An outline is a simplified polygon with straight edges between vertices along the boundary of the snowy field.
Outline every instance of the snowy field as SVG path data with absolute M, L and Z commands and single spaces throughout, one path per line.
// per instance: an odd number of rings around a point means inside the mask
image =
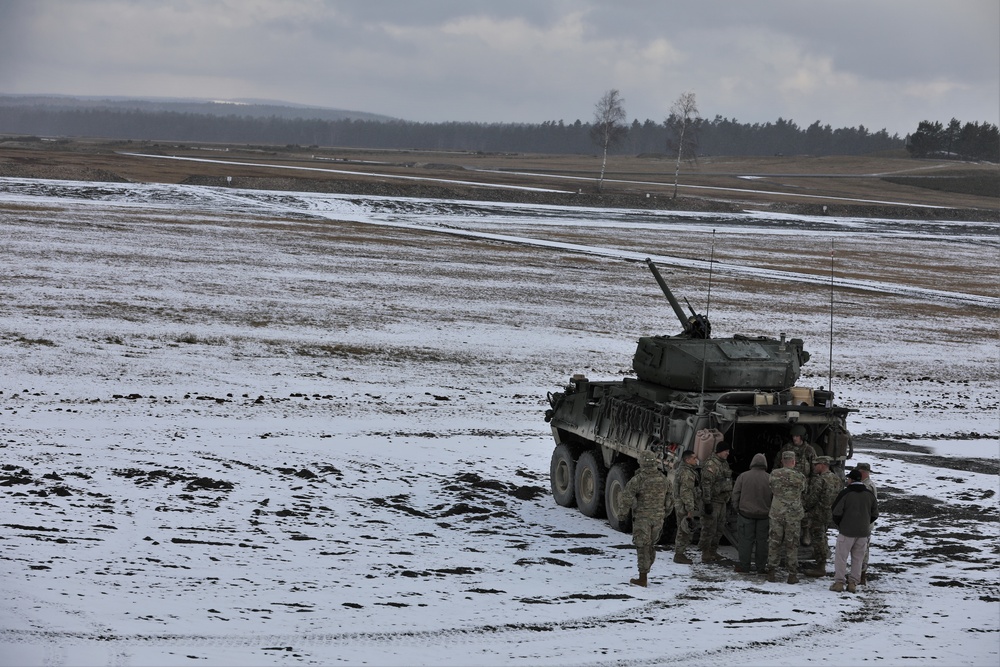
M 0 179 L 0 487 L 0 665 L 996 665 L 1000 659 L 998 259 L 1000 247 L 996 224 L 795 217 L 756 213 L 723 216 L 253 191 L 199 187 Z M 626 584 L 636 565 L 630 537 L 554 503 L 547 490 L 552 438 L 543 419 L 547 392 L 559 390 L 573 372 L 607 380 L 627 375 L 638 336 L 679 331 L 678 323 L 642 261 L 652 256 L 677 295 L 711 316 L 714 333 L 802 337 L 812 355 L 804 381 L 834 388 L 840 403 L 854 408 L 855 461 L 870 461 L 883 505 L 872 548 L 872 581 L 855 595 L 831 593 L 828 578 L 787 586 L 712 565 L 677 565 L 662 551 L 645 590 Z

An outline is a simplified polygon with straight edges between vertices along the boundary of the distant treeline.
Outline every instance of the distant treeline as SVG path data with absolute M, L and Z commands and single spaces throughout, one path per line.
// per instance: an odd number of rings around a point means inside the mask
M 345 119 L 340 120 L 219 115 L 112 108 L 58 108 L 46 106 L 0 105 L 0 133 L 60 137 L 99 137 L 112 139 L 369 148 L 580 154 L 593 154 L 596 149 L 590 137 L 591 123 L 548 121 L 539 124 L 450 122 L 423 123 L 395 120 Z M 697 120 L 698 153 L 702 155 L 772 155 L 776 154 L 851 155 L 903 149 L 908 140 L 883 130 L 872 132 L 864 127 L 835 129 L 818 121 L 804 128 L 789 120 L 751 124 L 717 116 L 711 120 Z M 625 140 L 616 147 L 617 154 L 674 154 L 673 138 L 668 123 L 634 120 Z
M 959 120 L 953 118 L 946 126 L 940 122 L 924 121 L 920 122 L 916 131 L 908 138 L 907 149 L 913 157 L 928 157 L 979 160 L 1000 162 L 1000 130 L 997 125 L 986 123 L 976 123 L 968 122 L 963 125 Z

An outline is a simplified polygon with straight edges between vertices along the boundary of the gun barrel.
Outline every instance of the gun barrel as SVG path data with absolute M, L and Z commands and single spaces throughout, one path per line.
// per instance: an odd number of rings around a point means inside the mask
M 692 326 L 677 300 L 669 288 L 651 259 L 647 257 L 646 262 L 654 276 L 662 291 L 670 303 L 677 317 L 684 329 L 685 333 L 691 333 Z

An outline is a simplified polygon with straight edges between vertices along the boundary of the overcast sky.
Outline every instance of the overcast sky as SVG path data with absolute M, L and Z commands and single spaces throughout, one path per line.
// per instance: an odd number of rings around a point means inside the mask
M 817 120 L 835 127 L 860 126 L 905 135 L 921 120 L 1000 122 L 1000 1 L 989 0 L 367 0 L 0 0 L 0 93 L 265 99 L 383 114 L 414 121 L 526 122 L 592 120 L 595 101 L 610 88 L 620 89 L 629 119 L 662 121 L 679 94 L 694 91 L 701 114 L 758 123 L 790 118 L 803 127 Z

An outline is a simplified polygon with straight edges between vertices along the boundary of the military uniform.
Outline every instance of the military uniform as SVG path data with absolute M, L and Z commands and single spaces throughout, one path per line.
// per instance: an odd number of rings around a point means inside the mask
M 731 469 L 727 461 L 715 453 L 702 465 L 701 478 L 702 500 L 704 505 L 701 526 L 701 535 L 699 546 L 702 552 L 703 562 L 718 560 L 717 551 L 727 516 L 727 505 L 732 495 L 733 486 Z
M 633 526 L 632 531 L 633 543 L 637 550 L 639 578 L 630 580 L 632 584 L 647 586 L 647 575 L 655 559 L 655 546 L 659 539 L 665 516 L 665 507 L 668 496 L 667 478 L 659 469 L 656 455 L 650 451 L 642 451 L 640 455 L 640 468 L 625 486 L 621 498 L 622 509 L 627 508 L 631 509 Z
M 769 483 L 773 496 L 769 516 L 768 565 L 768 580 L 774 581 L 774 572 L 782 557 L 786 559 L 789 575 L 789 583 L 797 582 L 798 556 L 798 548 L 800 533 L 800 525 L 804 515 L 803 498 L 806 486 L 806 478 L 794 468 L 779 467 L 771 472 Z
M 813 476 L 813 468 L 817 456 L 814 447 L 804 439 L 800 445 L 796 445 L 792 442 L 786 444 L 783 451 L 792 451 L 796 457 L 796 465 L 794 469 L 804 476 L 807 480 Z M 780 468 L 780 459 L 773 468 Z
M 683 461 L 676 472 L 673 493 L 673 503 L 676 515 L 677 531 L 675 542 L 675 562 L 691 562 L 684 554 L 684 550 L 691 544 L 693 533 L 692 529 L 687 520 L 688 513 L 694 513 L 699 495 L 699 482 L 697 469 L 692 465 Z
M 825 567 L 826 562 L 830 560 L 830 553 L 827 536 L 827 529 L 832 520 L 832 506 L 843 486 L 839 477 L 828 470 L 822 473 L 813 475 L 810 479 L 804 505 L 808 520 L 813 556 L 817 563 L 816 572 Z M 817 462 L 829 465 L 832 460 L 828 457 L 822 456 L 817 458 Z M 821 572 L 818 576 L 822 576 L 826 572 Z
M 807 481 L 807 485 L 814 473 L 814 466 L 817 456 L 815 448 L 805 439 L 807 432 L 804 426 L 796 424 L 791 430 L 791 435 L 799 435 L 802 439 L 801 444 L 796 445 L 793 438 L 791 442 L 786 444 L 783 451 L 792 451 L 796 457 L 796 465 L 794 469 L 803 474 Z M 812 531 L 809 516 L 805 515 L 800 526 L 800 536 L 803 541 L 803 545 L 808 546 L 811 542 Z M 775 462 L 774 469 L 781 468 L 780 459 Z

